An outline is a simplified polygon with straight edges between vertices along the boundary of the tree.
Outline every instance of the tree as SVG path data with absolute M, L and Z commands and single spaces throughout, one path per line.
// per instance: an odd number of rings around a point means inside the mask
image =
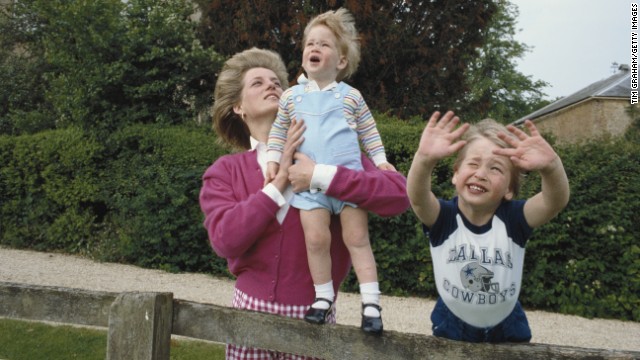
M 102 1 L 34 0 L 20 0 L 10 9 L 6 27 L 20 31 L 3 33 L 2 38 L 10 39 L 38 57 L 35 61 L 46 64 L 42 71 L 23 75 L 44 80 L 43 98 L 40 102 L 52 110 L 48 117 L 56 120 L 54 127 L 79 126 L 87 130 L 110 132 L 127 124 L 141 123 L 175 124 L 193 122 L 197 115 L 208 108 L 213 88 L 214 73 L 221 67 L 222 59 L 211 49 L 205 49 L 196 37 L 196 23 L 190 19 L 195 9 L 189 0 L 106 0 Z M 15 112 L 15 108 L 9 108 L 6 113 Z
M 301 44 L 304 27 L 310 18 L 327 10 L 347 7 L 354 15 L 362 40 L 362 61 L 358 71 L 349 82 L 361 91 L 371 108 L 404 117 L 429 113 L 435 109 L 461 108 L 469 87 L 465 79 L 468 62 L 484 42 L 485 30 L 496 8 L 495 2 L 488 0 L 423 1 L 389 0 L 385 1 L 363 0 L 326 1 L 308 0 L 271 1 L 263 0 L 248 1 L 226 0 L 196 0 L 202 9 L 201 38 L 220 53 L 228 56 L 252 46 L 272 49 L 280 53 L 288 67 L 290 78 L 294 79 L 301 69 Z
M 479 51 L 477 56 L 470 57 L 466 80 L 470 89 L 466 99 L 465 118 L 472 120 L 479 120 L 483 118 L 490 117 L 504 123 L 510 123 L 549 103 L 543 98 L 546 94 L 541 90 L 549 84 L 541 80 L 533 80 L 531 76 L 527 76 L 517 71 L 515 60 L 520 59 L 530 48 L 526 45 L 515 41 L 515 22 L 519 13 L 516 5 L 512 4 L 507 0 L 496 0 L 497 9 L 492 18 L 488 27 L 483 30 L 485 42 Z
M 35 45 L 42 41 L 44 22 L 35 12 L 29 11 L 31 1 L 21 1 L 13 4 L 6 4 L 0 5 L 0 134 L 8 134 L 31 133 L 55 126 L 53 120 L 44 114 L 51 114 L 52 110 L 45 100 L 45 92 L 47 84 L 44 74 L 51 69 L 45 59 L 43 47 Z

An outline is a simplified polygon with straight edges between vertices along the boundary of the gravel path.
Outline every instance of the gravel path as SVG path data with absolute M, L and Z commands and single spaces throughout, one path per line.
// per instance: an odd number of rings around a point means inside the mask
M 10 249 L 0 247 L 0 281 L 40 285 L 67 287 L 111 292 L 140 291 L 173 292 L 174 298 L 225 306 L 229 306 L 232 298 L 233 282 L 227 279 L 216 278 L 209 275 L 184 273 L 176 274 L 112 263 L 101 263 L 77 256 Z M 640 322 L 620 321 L 601 319 L 588 319 L 580 317 L 539 311 L 527 311 L 533 334 L 532 342 L 593 348 L 640 351 Z M 429 316 L 435 302 L 429 299 L 382 296 L 382 304 L 385 329 L 431 335 L 431 324 Z M 338 323 L 359 326 L 360 316 L 359 294 L 341 293 L 338 305 Z

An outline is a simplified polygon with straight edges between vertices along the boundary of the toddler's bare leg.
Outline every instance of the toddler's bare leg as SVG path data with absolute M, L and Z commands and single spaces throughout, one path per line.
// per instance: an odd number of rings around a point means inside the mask
M 325 209 L 314 209 L 312 210 L 300 210 L 300 217 L 305 236 L 306 247 L 310 272 L 315 285 L 324 284 L 331 281 L 331 265 L 330 248 L 331 244 L 330 221 L 330 213 Z
M 356 275 L 360 284 L 374 282 L 378 282 L 376 264 L 369 239 L 368 226 L 368 215 L 366 211 L 362 209 L 346 206 L 340 214 L 340 218 L 343 231 L 343 238 L 346 246 L 349 251 Z
M 362 311 L 362 330 L 368 333 L 380 334 L 383 329 L 379 303 L 380 303 L 380 295 L 376 264 L 369 238 L 368 227 L 368 215 L 366 211 L 361 209 L 346 206 L 343 210 L 340 215 L 344 241 L 346 246 L 350 252 L 351 260 L 359 282 L 363 306 Z

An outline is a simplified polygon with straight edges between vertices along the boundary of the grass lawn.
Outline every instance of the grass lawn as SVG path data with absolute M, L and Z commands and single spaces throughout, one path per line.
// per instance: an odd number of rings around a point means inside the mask
M 46 324 L 9 319 L 0 318 L 0 360 L 65 360 L 69 359 L 86 360 L 104 360 L 106 356 L 107 332 L 102 330 L 64 326 L 54 326 Z M 197 341 L 172 339 L 171 343 L 170 358 L 178 360 L 221 360 L 225 358 L 223 345 Z

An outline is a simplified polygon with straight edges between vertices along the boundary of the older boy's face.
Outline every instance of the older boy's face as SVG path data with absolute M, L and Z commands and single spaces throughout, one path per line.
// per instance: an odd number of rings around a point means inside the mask
M 511 161 L 505 156 L 495 155 L 491 152 L 499 147 L 488 139 L 482 137 L 473 141 L 467 145 L 466 153 L 458 168 L 454 173 L 452 182 L 455 186 L 459 199 L 459 205 L 477 211 L 494 212 L 503 199 L 509 200 L 513 198 L 513 193 L 510 189 L 511 172 L 513 168 Z

